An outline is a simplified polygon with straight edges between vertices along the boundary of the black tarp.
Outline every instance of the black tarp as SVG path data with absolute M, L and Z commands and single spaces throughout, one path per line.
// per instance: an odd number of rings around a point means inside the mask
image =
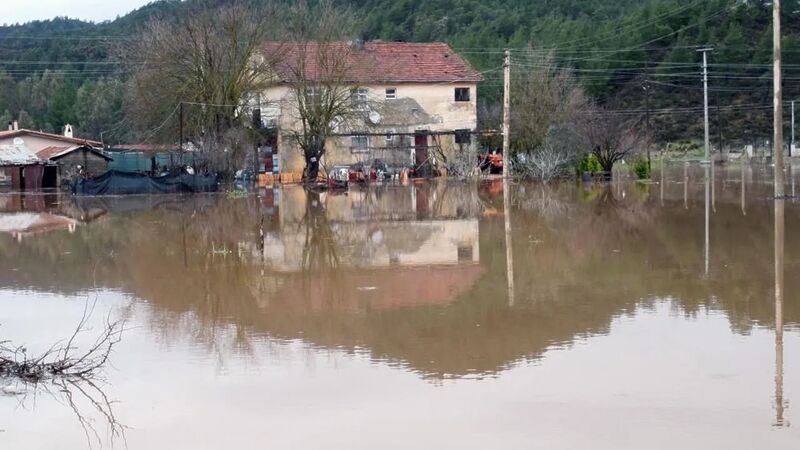
M 113 171 L 109 171 L 104 174 L 91 179 L 83 179 L 76 181 L 73 187 L 73 195 L 117 195 L 187 193 L 214 192 L 218 190 L 218 178 L 214 176 L 192 175 L 185 172 L 175 173 L 154 177 L 142 174 Z

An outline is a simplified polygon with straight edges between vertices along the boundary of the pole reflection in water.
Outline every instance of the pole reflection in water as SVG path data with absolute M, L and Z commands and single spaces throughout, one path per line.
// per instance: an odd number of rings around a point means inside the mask
M 710 245 L 709 243 L 710 227 L 710 182 L 709 173 L 710 167 L 706 165 L 705 170 L 705 223 L 704 246 L 704 256 L 705 276 L 708 277 L 709 273 Z
M 710 186 L 711 184 L 711 205 L 713 212 L 716 212 L 715 201 L 715 167 L 713 161 L 712 161 L 709 168 L 710 169 L 711 177 Z
M 508 177 L 504 177 L 503 182 L 504 221 L 505 237 L 507 271 L 508 293 L 508 302 L 509 306 L 514 306 L 515 300 L 514 285 L 513 256 L 512 247 L 511 224 L 511 204 L 510 183 Z
M 740 163 L 741 169 L 741 204 L 742 214 L 746 216 L 746 170 L 745 165 L 749 162 L 745 160 L 746 156 L 743 154 L 741 157 L 741 165 Z
M 784 211 L 785 205 L 783 199 L 775 199 L 774 204 L 775 221 L 774 226 L 774 250 L 775 284 L 774 292 L 775 298 L 775 351 L 776 355 L 775 382 L 775 394 L 776 416 L 775 426 L 780 427 L 787 425 L 784 418 L 785 406 L 783 391 L 783 311 L 784 287 L 784 238 L 785 234 Z
M 688 162 L 684 162 L 684 208 L 688 210 Z
M 664 155 L 662 151 L 661 160 L 661 171 L 660 194 L 660 202 L 662 208 L 664 205 L 664 194 L 665 176 Z

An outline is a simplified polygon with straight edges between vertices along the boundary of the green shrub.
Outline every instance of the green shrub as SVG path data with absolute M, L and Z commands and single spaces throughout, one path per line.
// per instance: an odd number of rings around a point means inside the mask
M 650 179 L 651 175 L 651 167 L 649 163 L 646 159 L 638 159 L 634 165 L 634 171 L 639 179 Z
M 577 167 L 577 171 L 578 175 L 585 173 L 595 173 L 602 172 L 602 167 L 594 154 L 588 153 L 581 159 Z

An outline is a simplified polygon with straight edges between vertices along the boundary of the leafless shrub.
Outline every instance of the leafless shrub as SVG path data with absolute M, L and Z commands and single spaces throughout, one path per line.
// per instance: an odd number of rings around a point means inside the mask
M 124 328 L 124 321 L 113 321 L 110 315 L 106 317 L 103 329 L 89 346 L 83 349 L 78 348 L 76 340 L 88 331 L 88 323 L 93 314 L 97 300 L 93 302 L 87 301 L 81 318 L 72 334 L 65 340 L 57 342 L 41 354 L 31 355 L 25 346 L 13 344 L 9 341 L 0 341 L 0 381 L 3 385 L 2 394 L 20 396 L 20 404 L 24 405 L 29 396 L 35 397 L 42 392 L 69 406 L 75 414 L 84 432 L 91 448 L 92 436 L 102 445 L 102 440 L 92 421 L 85 412 L 86 404 L 106 421 L 112 442 L 115 438 L 124 437 L 125 427 L 117 421 L 112 408 L 113 403 L 102 389 L 103 379 L 102 370 L 107 364 L 115 346 L 120 342 Z
M 547 182 L 553 179 L 571 174 L 574 166 L 578 162 L 585 152 L 585 147 L 581 141 L 580 136 L 571 129 L 566 127 L 551 127 L 546 136 L 542 145 L 532 150 L 518 152 L 513 160 L 513 164 L 516 174 L 525 178 L 529 178 Z
M 460 179 L 471 179 L 478 178 L 481 174 L 479 166 L 479 156 L 477 146 L 473 145 L 461 145 L 460 148 L 456 149 L 447 161 L 448 176 Z

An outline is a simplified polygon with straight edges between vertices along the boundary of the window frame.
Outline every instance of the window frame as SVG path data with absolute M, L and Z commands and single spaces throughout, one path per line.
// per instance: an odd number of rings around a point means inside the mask
M 369 92 L 368 88 L 352 88 L 350 95 L 351 103 L 353 107 L 366 107 L 368 103 Z
M 351 142 L 350 143 L 351 153 L 368 153 L 370 150 L 370 140 L 368 135 L 351 135 L 350 138 Z M 360 141 L 363 139 L 364 146 L 362 148 L 358 143 L 357 145 L 357 140 Z
M 397 93 L 397 88 L 393 87 L 389 87 L 385 89 L 385 99 L 388 100 L 394 100 L 398 98 Z M 391 95 L 390 93 L 391 90 Z
M 454 141 L 456 145 L 471 145 L 472 141 L 471 130 L 467 129 L 455 129 L 454 132 Z
M 460 103 L 471 102 L 471 88 L 467 87 L 454 87 L 454 101 Z M 463 95 L 466 94 L 466 96 Z

